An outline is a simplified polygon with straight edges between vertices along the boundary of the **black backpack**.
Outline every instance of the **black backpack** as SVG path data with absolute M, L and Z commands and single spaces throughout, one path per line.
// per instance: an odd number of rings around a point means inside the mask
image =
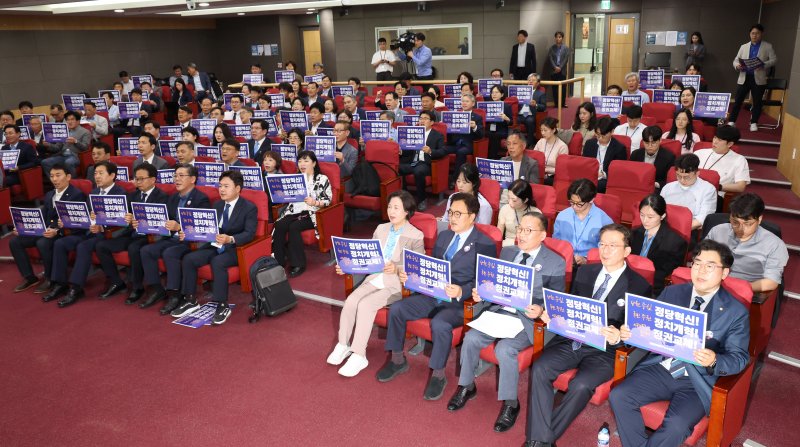
M 377 163 L 387 167 L 396 173 L 393 168 L 386 164 L 381 162 L 369 162 L 365 160 L 361 160 L 356 165 L 351 174 L 351 181 L 353 186 L 350 194 L 354 196 L 357 195 L 362 195 L 374 197 L 380 197 L 380 185 L 381 181 L 378 173 L 372 163 Z
M 253 315 L 248 320 L 252 323 L 258 321 L 262 315 L 273 316 L 289 310 L 297 304 L 296 298 L 288 282 L 284 268 L 271 256 L 262 256 L 254 262 L 249 271 L 252 288 L 253 300 L 250 305 L 253 310 Z

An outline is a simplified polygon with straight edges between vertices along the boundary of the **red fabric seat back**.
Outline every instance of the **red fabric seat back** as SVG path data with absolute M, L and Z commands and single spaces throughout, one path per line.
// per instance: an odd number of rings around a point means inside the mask
M 195 187 L 200 191 L 204 193 L 209 198 L 210 204 L 213 206 L 219 199 L 220 201 L 220 196 L 217 188 L 213 186 L 199 186 L 199 185 Z
M 604 211 L 615 223 L 620 223 L 622 216 L 622 202 L 618 197 L 614 195 L 598 193 L 594 200 L 594 204 Z
M 543 183 L 545 176 L 545 171 L 546 163 L 545 156 L 544 152 L 532 150 L 525 150 L 525 155 L 537 161 L 538 169 L 539 183 Z
M 548 218 L 549 224 L 548 226 L 551 227 L 556 217 L 556 195 L 555 188 L 551 186 L 535 184 L 531 183 L 534 200 L 536 201 L 536 207 L 540 209 L 543 215 Z
M 666 215 L 666 224 L 689 244 L 691 240 L 691 232 L 692 216 L 691 212 L 688 208 L 678 205 L 667 204 Z M 633 219 L 631 226 L 632 229 L 642 226 L 637 203 L 632 207 Z
M 631 161 L 614 160 L 610 163 L 606 193 L 609 195 L 615 195 L 620 199 L 622 208 L 622 222 L 632 222 L 634 217 L 631 212 L 631 206 L 636 206 L 645 197 L 654 191 L 655 175 L 656 175 L 655 166 L 647 163 Z
M 242 197 L 251 202 L 257 207 L 258 212 L 257 216 L 258 220 L 258 225 L 256 231 L 256 237 L 266 236 L 267 232 L 267 225 L 270 211 L 269 204 L 266 192 L 247 189 L 242 189 L 240 193 Z
M 70 184 L 74 186 L 83 192 L 87 196 L 90 194 L 93 188 L 91 181 L 87 179 L 80 179 L 74 178 L 70 180 Z
M 432 214 L 421 212 L 415 212 L 413 216 L 410 218 L 409 222 L 423 233 L 425 251 L 427 255 L 432 256 L 433 250 L 437 235 L 437 220 Z
M 567 191 L 571 183 L 576 180 L 583 178 L 589 179 L 592 183 L 597 184 L 597 180 L 599 167 L 598 159 L 572 155 L 559 155 L 556 162 L 554 185 L 556 192 L 557 209 L 559 210 L 567 207 L 568 202 Z
M 483 233 L 495 242 L 496 248 L 496 257 L 499 257 L 502 246 L 503 236 L 501 231 L 496 226 L 492 225 L 487 225 L 483 224 L 475 223 L 475 228 Z
M 632 144 L 631 139 L 629 136 L 621 135 L 613 135 L 613 138 L 625 146 L 627 155 L 627 159 L 630 159 L 631 149 L 632 151 L 631 144 Z
M 648 258 L 633 254 L 631 254 L 625 259 L 629 267 L 645 279 L 652 287 L 654 284 L 655 268 L 653 262 Z M 598 248 L 591 248 L 587 255 L 587 262 L 592 263 L 600 263 L 599 250 Z
M 570 142 L 568 144 L 569 155 L 579 156 L 582 154 L 583 144 L 583 136 L 577 132 L 572 135 Z
M 704 180 L 710 183 L 718 190 L 720 189 L 720 177 L 718 172 L 713 170 L 707 169 L 698 169 L 698 176 Z M 674 166 L 673 168 L 672 166 L 667 173 L 667 182 L 672 182 L 677 180 Z

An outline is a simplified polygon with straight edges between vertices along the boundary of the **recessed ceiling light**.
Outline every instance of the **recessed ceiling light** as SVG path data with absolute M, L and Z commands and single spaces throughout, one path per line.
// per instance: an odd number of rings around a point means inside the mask
M 199 6 L 202 7 L 208 7 L 210 4 L 207 2 L 202 2 L 204 3 L 199 3 Z
M 243 16 L 247 13 L 241 12 L 237 13 L 238 16 Z
M 126 11 L 123 9 L 115 9 L 114 12 L 117 13 L 123 13 Z

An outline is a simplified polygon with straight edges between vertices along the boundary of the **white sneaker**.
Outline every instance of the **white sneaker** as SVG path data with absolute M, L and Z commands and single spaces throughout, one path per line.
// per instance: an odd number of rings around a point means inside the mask
M 339 369 L 338 372 L 341 375 L 345 377 L 352 377 L 356 376 L 359 372 L 368 366 L 368 360 L 364 357 L 357 354 L 353 354 L 347 361 L 344 366 Z
M 733 127 L 736 127 L 734 122 L 732 121 L 730 121 L 726 124 Z
M 334 365 L 338 365 L 342 363 L 352 352 L 348 346 L 337 343 L 333 350 L 330 354 L 326 360 L 328 364 Z
M 758 130 L 758 125 L 755 123 L 751 123 L 750 126 L 749 130 L 752 132 L 757 132 Z

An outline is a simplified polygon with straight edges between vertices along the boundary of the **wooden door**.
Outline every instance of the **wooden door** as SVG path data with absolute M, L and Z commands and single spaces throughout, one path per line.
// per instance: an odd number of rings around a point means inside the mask
M 606 81 L 606 85 L 616 84 L 624 87 L 624 76 L 633 70 L 636 24 L 636 19 L 632 18 L 617 18 L 611 17 L 609 21 L 609 27 L 607 51 L 608 53 L 606 69 L 607 76 Z
M 307 75 L 312 74 L 313 66 L 314 62 L 322 62 L 321 49 L 320 33 L 319 29 L 314 29 L 312 30 L 303 30 L 302 33 L 304 53 L 304 58 Z

